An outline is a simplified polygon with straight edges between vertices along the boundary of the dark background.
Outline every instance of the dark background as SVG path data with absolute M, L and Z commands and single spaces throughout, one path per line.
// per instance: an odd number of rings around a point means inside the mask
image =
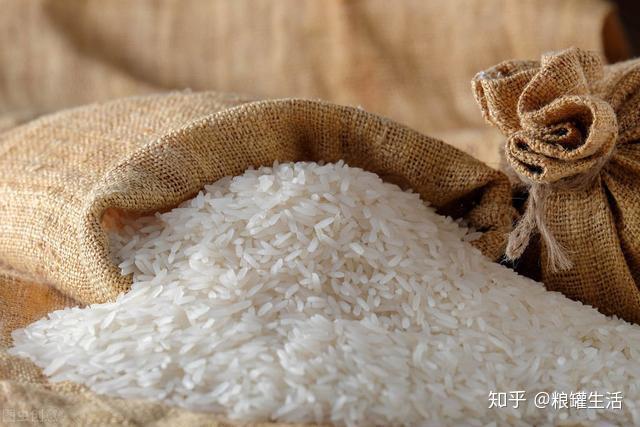
M 625 32 L 630 45 L 630 53 L 634 56 L 640 56 L 640 0 L 616 0 L 615 2 L 618 6 L 620 19 L 624 27 Z

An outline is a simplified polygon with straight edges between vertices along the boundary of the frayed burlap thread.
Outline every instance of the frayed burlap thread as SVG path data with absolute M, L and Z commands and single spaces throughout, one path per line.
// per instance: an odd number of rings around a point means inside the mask
M 478 74 L 473 81 L 474 94 L 486 120 L 495 126 L 506 136 L 505 155 L 508 164 L 529 193 L 523 214 L 510 235 L 506 251 L 507 258 L 517 260 L 527 251 L 535 251 L 525 259 L 537 259 L 538 265 L 522 268 L 527 271 L 539 271 L 539 277 L 549 289 L 560 291 L 570 297 L 596 307 L 606 314 L 615 314 L 631 322 L 640 322 L 640 293 L 637 286 L 640 281 L 640 174 L 640 115 L 640 61 L 636 60 L 604 67 L 596 53 L 571 48 L 563 51 L 545 54 L 540 61 L 507 61 Z M 536 233 L 540 234 L 541 245 L 530 245 L 530 239 Z
M 528 245 L 532 236 L 537 230 L 540 234 L 549 252 L 548 261 L 548 268 L 555 270 L 567 270 L 573 266 L 569 257 L 566 253 L 566 249 L 557 242 L 552 233 L 547 226 L 545 217 L 546 213 L 546 209 L 545 205 L 548 193 L 550 190 L 547 185 L 534 183 L 530 182 L 527 187 L 529 188 L 529 195 L 526 210 L 509 236 L 505 253 L 507 260 L 516 260 L 521 257 Z

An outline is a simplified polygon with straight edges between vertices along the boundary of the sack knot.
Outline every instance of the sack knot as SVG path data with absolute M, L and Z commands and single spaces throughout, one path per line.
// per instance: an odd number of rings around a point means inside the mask
M 518 259 L 526 248 L 533 233 L 539 232 L 547 248 L 550 267 L 553 271 L 570 269 L 572 264 L 564 249 L 556 240 L 546 224 L 545 213 L 545 201 L 552 192 L 565 189 L 580 190 L 593 183 L 614 151 L 618 134 L 616 114 L 612 106 L 597 94 L 604 72 L 600 58 L 594 53 L 572 48 L 559 52 L 552 52 L 543 56 L 541 61 L 507 61 L 478 74 L 472 82 L 476 98 L 486 119 L 501 130 L 506 137 L 505 155 L 509 165 L 529 191 L 526 210 L 509 237 L 506 253 L 508 259 Z

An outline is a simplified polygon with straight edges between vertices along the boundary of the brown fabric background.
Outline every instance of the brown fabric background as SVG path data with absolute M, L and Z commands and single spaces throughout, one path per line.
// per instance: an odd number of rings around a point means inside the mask
M 142 93 L 186 88 L 248 94 L 262 98 L 281 97 L 321 98 L 335 103 L 357 106 L 392 119 L 457 146 L 497 168 L 501 135 L 484 125 L 469 92 L 469 81 L 477 71 L 508 58 L 537 59 L 541 52 L 575 46 L 600 52 L 614 62 L 628 54 L 612 6 L 604 0 L 398 0 L 277 0 L 135 0 L 94 0 L 72 1 L 40 0 L 0 0 L 0 114 L 9 114 L 9 124 L 70 106 Z

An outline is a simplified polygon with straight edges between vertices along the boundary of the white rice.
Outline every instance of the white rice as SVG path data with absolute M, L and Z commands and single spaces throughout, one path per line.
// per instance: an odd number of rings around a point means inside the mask
M 380 424 L 435 425 L 541 425 L 582 420 L 606 420 L 625 425 L 640 424 L 640 329 L 620 320 L 604 316 L 484 258 L 466 242 L 471 236 L 453 220 L 438 215 L 415 195 L 381 181 L 375 174 L 338 164 L 295 163 L 248 171 L 240 177 L 222 179 L 173 211 L 133 222 L 111 239 L 123 274 L 133 273 L 133 288 L 114 302 L 58 311 L 14 334 L 13 353 L 33 359 L 53 381 L 69 380 L 85 384 L 96 392 L 131 398 L 150 398 L 196 410 L 221 412 L 233 419 L 336 423 L 350 425 Z M 622 409 L 535 408 L 534 397 L 540 391 L 622 393 Z M 490 408 L 489 392 L 506 393 L 523 390 L 527 399 L 517 407 Z

